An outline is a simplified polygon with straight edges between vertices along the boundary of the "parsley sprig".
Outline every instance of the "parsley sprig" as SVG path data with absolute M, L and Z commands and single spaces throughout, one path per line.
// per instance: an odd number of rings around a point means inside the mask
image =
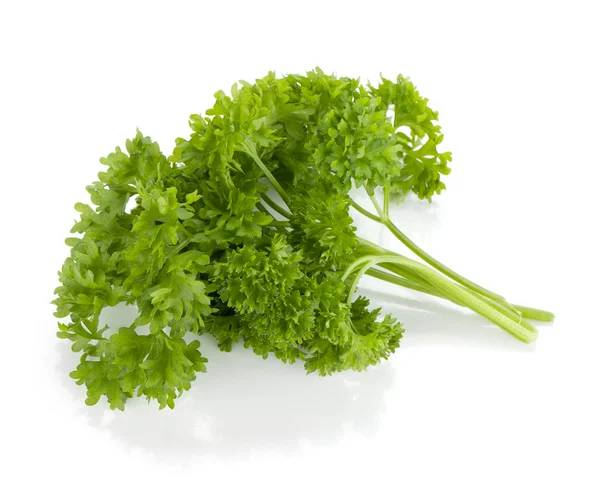
M 363 370 L 386 358 L 398 348 L 404 329 L 396 319 L 369 308 L 369 300 L 355 294 L 361 278 L 366 274 L 391 283 L 448 300 L 477 312 L 524 342 L 536 340 L 536 329 L 527 319 L 552 321 L 552 313 L 513 304 L 451 270 L 411 241 L 389 217 L 390 202 L 411 192 L 428 201 L 445 188 L 442 177 L 450 172 L 451 154 L 440 149 L 443 140 L 436 114 L 407 78 L 383 79 L 378 86 L 362 85 L 357 79 L 327 75 L 318 68 L 306 74 L 277 77 L 273 72 L 253 83 L 241 82 L 232 86 L 231 95 L 217 91 L 214 106 L 203 115 L 190 116 L 191 137 L 177 140 L 172 156 L 166 157 L 155 142 L 140 133 L 100 161 L 108 168 L 88 188 L 92 206 L 79 203 L 75 208 L 81 214 L 66 242 L 72 249 L 59 274 L 61 284 L 56 290 L 56 314 L 60 319 L 58 336 L 72 341 L 72 350 L 82 353 L 80 364 L 70 376 L 87 387 L 87 404 L 93 404 L 105 396 L 113 409 L 123 409 L 128 398 L 142 395 L 172 409 L 175 400 L 207 366 L 197 339 L 189 340 L 186 333 L 214 335 L 221 349 L 228 352 L 237 341 L 265 358 L 271 353 L 284 362 L 302 361 L 307 371 L 325 375 L 348 369 Z M 414 260 L 359 238 L 353 225 L 352 210 L 385 227 L 422 261 Z M 99 319 L 103 309 L 123 303 L 137 306 L 138 315 L 132 324 L 111 335 Z M 373 208 L 362 207 L 348 195 L 352 187 L 366 189 Z

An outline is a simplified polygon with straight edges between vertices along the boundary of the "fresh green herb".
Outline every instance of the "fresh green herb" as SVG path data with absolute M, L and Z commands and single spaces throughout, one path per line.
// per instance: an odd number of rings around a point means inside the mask
M 412 192 L 427 201 L 445 188 L 441 177 L 449 173 L 450 153 L 440 151 L 443 136 L 434 113 L 408 79 L 384 80 L 377 86 L 362 86 L 357 79 L 330 76 L 317 69 L 304 76 L 290 75 L 278 79 L 273 72 L 252 84 L 245 82 L 232 86 L 231 96 L 217 91 L 215 105 L 203 115 L 190 116 L 191 138 L 178 140 L 170 159 L 161 154 L 158 145 L 140 133 L 101 161 L 107 168 L 88 189 L 93 206 L 76 204 L 80 217 L 71 231 L 82 236 L 66 239 L 71 251 L 59 274 L 61 284 L 56 291 L 57 317 L 68 319 L 59 324 L 58 337 L 71 339 L 73 351 L 81 352 L 81 363 L 70 376 L 87 387 L 87 405 L 106 395 L 111 408 L 123 409 L 128 398 L 142 395 L 169 407 L 207 365 L 198 340 L 188 341 L 185 333 L 211 333 L 226 352 L 238 341 L 265 358 L 271 353 L 286 363 L 302 361 L 308 371 L 325 375 L 348 369 L 363 370 L 394 353 L 404 332 L 402 325 L 389 315 L 380 319 L 380 309 L 369 310 L 369 300 L 354 293 L 363 274 L 466 306 L 527 343 L 538 335 L 527 319 L 552 321 L 550 312 L 517 306 L 450 270 L 413 243 L 389 218 L 389 201 Z M 352 209 L 385 227 L 426 263 L 420 263 L 357 237 L 350 213 Z M 101 310 L 121 303 L 136 304 L 139 314 L 132 324 L 111 335 L 100 323 Z M 372 201 L 372 210 L 359 205 L 348 195 L 352 187 L 365 189 Z M 140 326 L 149 326 L 149 334 L 141 334 Z

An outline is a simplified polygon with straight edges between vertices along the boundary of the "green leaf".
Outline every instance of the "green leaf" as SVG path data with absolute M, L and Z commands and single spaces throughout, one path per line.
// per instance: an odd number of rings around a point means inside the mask
M 230 351 L 238 341 L 262 357 L 274 356 L 287 363 L 302 361 L 307 371 L 326 375 L 347 369 L 361 371 L 389 357 L 399 345 L 404 329 L 398 321 L 369 308 L 368 300 L 349 296 L 366 267 L 358 268 L 361 262 L 376 264 L 375 258 L 390 252 L 358 238 L 350 210 L 352 188 L 364 187 L 371 196 L 383 187 L 386 204 L 378 216 L 389 227 L 387 202 L 412 192 L 428 201 L 445 188 L 442 178 L 450 172 L 451 153 L 444 151 L 438 117 L 408 78 L 384 79 L 377 85 L 362 85 L 357 78 L 337 77 L 316 68 L 304 75 L 290 74 L 279 78 L 272 72 L 254 82 L 234 84 L 229 95 L 220 90 L 207 113 L 190 115 L 190 138 L 179 138 L 168 160 L 154 141 L 137 131 L 134 137 L 99 161 L 106 167 L 87 188 L 92 204 L 76 203 L 79 218 L 70 232 L 82 235 L 65 239 L 70 252 L 60 270 L 55 301 L 59 338 L 69 340 L 82 359 L 70 376 L 87 390 L 86 404 L 93 405 L 105 399 L 111 408 L 123 410 L 128 399 L 138 395 L 157 401 L 159 408 L 173 408 L 177 399 L 207 367 L 197 339 L 188 340 L 187 334 L 213 334 L 221 350 Z M 137 318 L 110 336 L 100 320 L 103 309 L 123 303 L 137 307 Z M 437 295 L 441 292 L 415 271 L 401 277 L 413 287 Z M 269 190 L 277 191 L 280 201 L 272 201 Z M 396 276 L 384 274 L 392 283 Z

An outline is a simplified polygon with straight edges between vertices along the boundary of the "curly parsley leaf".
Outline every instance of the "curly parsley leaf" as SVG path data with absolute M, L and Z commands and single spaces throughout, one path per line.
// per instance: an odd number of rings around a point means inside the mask
M 159 408 L 170 407 L 206 367 L 199 340 L 187 340 L 185 334 L 212 334 L 222 351 L 230 351 L 237 342 L 263 357 L 273 355 L 286 363 L 303 362 L 307 371 L 327 375 L 350 369 L 361 371 L 391 356 L 405 331 L 399 321 L 370 309 L 367 298 L 353 296 L 359 280 L 366 273 L 395 284 L 451 300 L 476 311 L 524 341 L 535 340 L 535 329 L 523 317 L 551 320 L 551 313 L 513 305 L 447 269 L 406 238 L 388 218 L 390 194 L 413 192 L 427 201 L 444 189 L 442 177 L 450 172 L 451 154 L 443 151 L 438 116 L 409 80 L 401 76 L 394 81 L 384 79 L 377 85 L 362 85 L 358 79 L 328 75 L 318 68 L 303 75 L 267 75 L 253 83 L 239 82 L 228 93 L 217 91 L 213 106 L 204 113 L 190 116 L 191 137 L 177 139 L 172 155 L 166 157 L 155 142 L 140 133 L 100 161 L 106 168 L 88 188 L 91 204 L 77 203 L 78 218 L 66 243 L 71 250 L 60 271 L 55 303 L 60 338 L 70 340 L 81 361 L 71 377 L 87 388 L 87 405 L 106 398 L 111 408 L 123 410 L 128 399 L 139 395 L 158 402 Z M 358 238 L 349 208 L 353 207 L 385 227 L 428 263 L 453 279 L 454 283 L 424 265 Z M 135 321 L 111 335 L 109 327 L 100 323 L 102 310 L 122 303 L 138 307 Z M 351 188 L 364 187 L 373 200 L 377 215 L 357 205 L 349 195 Z M 375 199 L 380 189 L 384 194 L 383 209 Z M 272 190 L 281 201 L 271 199 Z

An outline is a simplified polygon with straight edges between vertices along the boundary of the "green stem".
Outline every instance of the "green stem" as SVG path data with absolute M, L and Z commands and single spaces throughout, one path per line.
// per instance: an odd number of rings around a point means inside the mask
M 372 203 L 376 209 L 377 212 L 381 223 L 385 223 L 388 219 L 386 215 L 385 210 L 382 209 L 374 195 L 369 194 Z
M 384 212 L 384 216 L 386 220 L 389 219 L 389 187 L 387 186 L 383 188 L 384 194 L 384 206 L 383 208 Z
M 394 273 L 396 275 L 420 285 L 422 287 L 427 288 L 433 291 L 429 282 L 416 272 L 410 269 L 407 269 L 392 263 L 380 263 L 379 266 Z M 357 252 L 357 256 L 380 255 L 387 254 L 396 256 L 400 254 L 389 251 L 370 241 L 358 237 L 361 246 Z M 436 296 L 440 296 L 446 299 L 450 299 L 449 297 L 441 295 L 436 292 Z
M 384 269 L 389 271 L 399 276 L 417 283 L 423 286 L 431 288 L 431 284 L 417 272 L 413 270 L 405 268 L 399 265 L 387 262 L 383 262 L 378 265 Z
M 191 238 L 187 238 L 182 241 L 176 246 L 171 248 L 171 250 L 166 258 L 170 258 L 176 255 L 191 242 Z
M 275 227 L 282 228 L 286 228 L 290 227 L 290 226 L 289 222 L 285 221 L 281 221 L 275 220 L 268 225 Z
M 423 286 L 429 286 L 429 283 L 417 273 L 409 269 L 406 269 L 392 263 L 381 263 L 380 266 L 402 277 L 422 285 Z M 384 254 L 393 255 L 400 255 L 385 249 L 378 245 L 362 238 L 358 237 L 358 239 L 364 251 L 356 252 L 362 256 L 373 255 L 380 255 Z
M 503 297 L 491 292 L 454 272 L 433 258 L 420 248 L 394 225 L 389 219 L 389 190 L 384 189 L 384 207 L 382 211 L 374 197 L 370 196 L 381 218 L 373 214 L 351 199 L 351 205 L 362 214 L 373 220 L 383 224 L 402 242 L 425 261 L 462 285 L 476 299 L 482 300 L 497 311 L 521 325 L 534 333 L 535 329 L 532 325 L 521 319 L 528 319 L 551 322 L 555 316 L 550 312 L 535 308 L 509 304 Z M 432 288 L 429 282 L 418 273 L 408 268 L 391 263 L 381 262 L 381 266 L 394 272 L 396 276 L 374 269 L 369 268 L 364 271 L 375 277 L 421 292 L 442 298 L 463 306 L 464 304 L 442 290 Z M 270 173 L 267 168 L 255 154 L 251 154 L 282 198 L 289 206 L 289 198 L 283 189 Z M 268 206 L 286 218 L 291 218 L 292 214 L 276 202 L 266 194 L 260 195 Z M 384 254 L 400 256 L 362 238 L 358 238 L 361 244 L 380 255 Z M 273 225 L 279 228 L 284 228 L 290 225 L 283 222 L 274 222 Z M 261 203 L 258 209 L 268 212 Z
M 368 240 L 364 239 L 360 237 L 357 237 L 358 242 L 362 245 L 367 247 L 373 250 L 378 254 L 391 254 L 393 253 L 380 246 Z
M 360 213 L 374 221 L 385 224 L 398 239 L 402 242 L 425 261 L 441 272 L 455 280 L 467 288 L 479 294 L 480 297 L 486 297 L 489 303 L 494 303 L 504 311 L 510 311 L 526 319 L 549 322 L 554 321 L 554 314 L 548 311 L 519 305 L 510 304 L 504 298 L 481 287 L 469 280 L 459 275 L 446 267 L 419 247 L 395 226 L 391 221 L 383 222 L 382 219 L 367 210 L 351 199 L 351 205 Z M 398 254 L 389 251 L 369 241 L 359 238 L 361 245 L 372 250 L 379 254 Z M 383 267 L 399 275 L 406 277 L 406 270 L 399 271 L 398 267 L 393 264 L 382 264 Z M 385 189 L 384 191 L 384 215 L 385 211 Z M 446 295 L 441 298 L 450 299 Z M 415 276 L 409 277 L 414 280 Z M 460 280 L 454 279 L 459 276 Z M 470 282 L 470 286 L 465 285 Z
M 392 233 L 399 240 L 414 253 L 431 266 L 448 277 L 479 294 L 501 303 L 510 308 L 510 304 L 501 296 L 479 285 L 457 273 L 440 262 L 422 249 L 402 232 L 389 218 L 389 189 L 384 188 L 384 206 L 383 211 L 375 196 L 368 194 L 379 216 L 375 217 L 366 210 L 361 208 L 360 212 L 364 214 L 369 213 L 367 216 L 371 215 L 369 218 L 376 220 L 386 226 Z
M 266 202 L 266 204 L 278 213 L 283 216 L 289 219 L 293 216 L 292 215 L 289 211 L 286 210 L 282 207 L 275 201 L 266 194 L 262 193 L 264 194 L 261 194 L 262 199 Z
M 448 300 L 460 305 L 461 304 L 451 297 L 434 290 L 428 286 L 428 282 L 417 273 L 409 269 L 405 269 L 396 265 L 383 263 L 381 266 L 395 273 L 397 277 L 380 271 L 374 270 L 369 274 L 376 275 L 380 278 L 387 276 L 392 279 L 397 279 L 396 284 Z M 505 306 L 501 303 L 494 302 L 489 299 L 485 299 L 488 303 L 516 320 L 518 319 L 518 313 L 514 312 L 520 312 L 522 317 L 538 320 L 552 321 L 554 317 L 550 312 L 529 307 L 513 306 L 513 310 Z M 291 218 L 292 214 L 279 205 L 279 204 L 266 194 L 262 194 L 261 196 L 267 205 L 286 218 Z M 374 251 L 378 254 L 388 253 L 389 254 L 395 254 L 365 239 L 358 238 L 360 243 L 367 248 Z M 380 218 L 372 214 L 353 201 L 352 206 L 364 215 L 377 221 L 382 222 Z M 290 225 L 285 222 L 274 221 L 271 225 L 280 228 L 288 227 Z M 258 207 L 262 212 L 268 213 L 265 207 L 260 202 Z M 384 190 L 384 211 L 386 204 Z
M 435 271 L 424 265 L 405 257 L 386 254 L 382 255 L 361 257 L 348 267 L 342 279 L 346 279 L 353 273 L 358 270 L 350 287 L 349 296 L 350 301 L 361 277 L 372 267 L 381 263 L 390 262 L 414 270 L 426 279 L 437 289 L 453 298 L 475 312 L 481 315 L 524 342 L 530 342 L 535 340 L 537 333 L 510 318 L 473 293 L 452 282 Z
M 443 264 L 423 250 L 418 246 L 399 229 L 390 219 L 383 223 L 403 244 L 424 261 L 443 274 L 469 289 L 489 298 L 493 300 L 506 303 L 506 300 L 501 296 L 478 285 L 472 281 L 455 272 Z
M 353 200 L 351 200 L 351 206 L 356 210 L 363 215 L 376 222 L 381 223 L 381 219 L 377 216 L 373 214 L 361 206 Z
M 518 305 L 513 304 L 512 306 L 521 313 L 522 317 L 533 320 L 545 322 L 552 322 L 555 317 L 553 313 L 544 310 Z
M 492 307 L 505 315 L 510 318 L 514 321 L 533 332 L 538 332 L 534 325 L 526 321 L 522 314 L 516 311 L 513 306 L 509 304 L 509 308 L 503 304 L 493 300 L 483 295 L 479 295 L 473 291 L 465 287 L 463 287 L 466 291 L 488 303 Z
M 451 296 L 441 293 L 434 289 L 417 283 L 407 278 L 399 277 L 396 275 L 371 268 L 366 271 L 366 274 L 376 278 L 405 288 L 410 289 L 436 297 L 445 299 L 459 306 L 466 306 L 458 301 Z M 480 297 L 490 305 L 506 315 L 516 322 L 519 323 L 534 333 L 536 330 L 534 326 L 527 322 L 522 320 L 522 317 L 510 310 L 502 307 L 497 303 L 486 297 Z M 473 294 L 470 290 L 469 292 Z
M 512 318 L 518 322 L 521 320 L 522 316 L 515 310 L 513 306 L 504 302 L 498 302 L 482 295 L 480 295 L 473 291 L 461 285 L 459 285 L 473 294 L 482 299 L 498 310 Z M 382 263 L 380 266 L 400 276 L 416 281 L 426 281 L 420 283 L 426 285 L 430 284 L 425 280 L 416 272 L 405 269 L 401 266 L 393 263 Z M 442 293 L 438 293 L 440 297 L 458 303 L 450 297 Z M 407 271 L 415 274 L 415 276 L 407 275 Z
M 437 297 L 445 298 L 443 296 L 432 289 L 424 286 L 413 281 L 378 269 L 371 268 L 366 271 L 366 275 L 368 275 L 387 282 L 398 285 L 405 288 L 410 289 Z M 454 303 L 459 304 L 458 302 L 454 301 Z M 452 298 L 447 298 L 452 301 Z
M 462 303 L 458 302 L 454 298 L 431 287 L 430 283 L 425 280 L 418 274 L 397 264 L 389 263 L 380 263 L 379 266 L 393 273 L 392 275 L 385 272 L 375 271 L 377 275 L 367 272 L 370 275 L 387 281 L 441 298 L 462 306 Z M 510 308 L 500 303 L 469 290 L 470 293 L 485 301 L 490 305 L 514 320 L 523 324 L 532 331 L 536 328 L 522 319 L 527 319 L 550 322 L 554 319 L 554 315 L 550 312 L 544 310 L 510 304 Z M 391 280 L 386 276 L 393 276 L 398 276 L 399 281 Z M 403 285 L 408 281 L 412 284 L 409 286 Z M 386 275 L 385 279 L 382 274 Z
M 260 202 L 259 201 L 256 205 L 257 209 L 262 212 L 266 214 L 271 215 L 271 214 L 265 206 Z
M 279 194 L 284 202 L 289 206 L 290 204 L 290 200 L 285 191 L 278 182 L 272 174 L 268 168 L 262 161 L 259 157 L 255 147 L 253 143 L 246 140 L 239 147 L 251 157 L 259 167 L 270 182 L 273 187 Z
M 289 227 L 289 222 L 283 221 L 274 220 L 267 225 L 275 228 L 278 232 L 282 234 L 286 234 L 287 232 L 286 228 Z M 258 202 L 256 206 L 259 210 L 267 214 L 272 217 L 271 213 L 267 209 L 261 202 Z

